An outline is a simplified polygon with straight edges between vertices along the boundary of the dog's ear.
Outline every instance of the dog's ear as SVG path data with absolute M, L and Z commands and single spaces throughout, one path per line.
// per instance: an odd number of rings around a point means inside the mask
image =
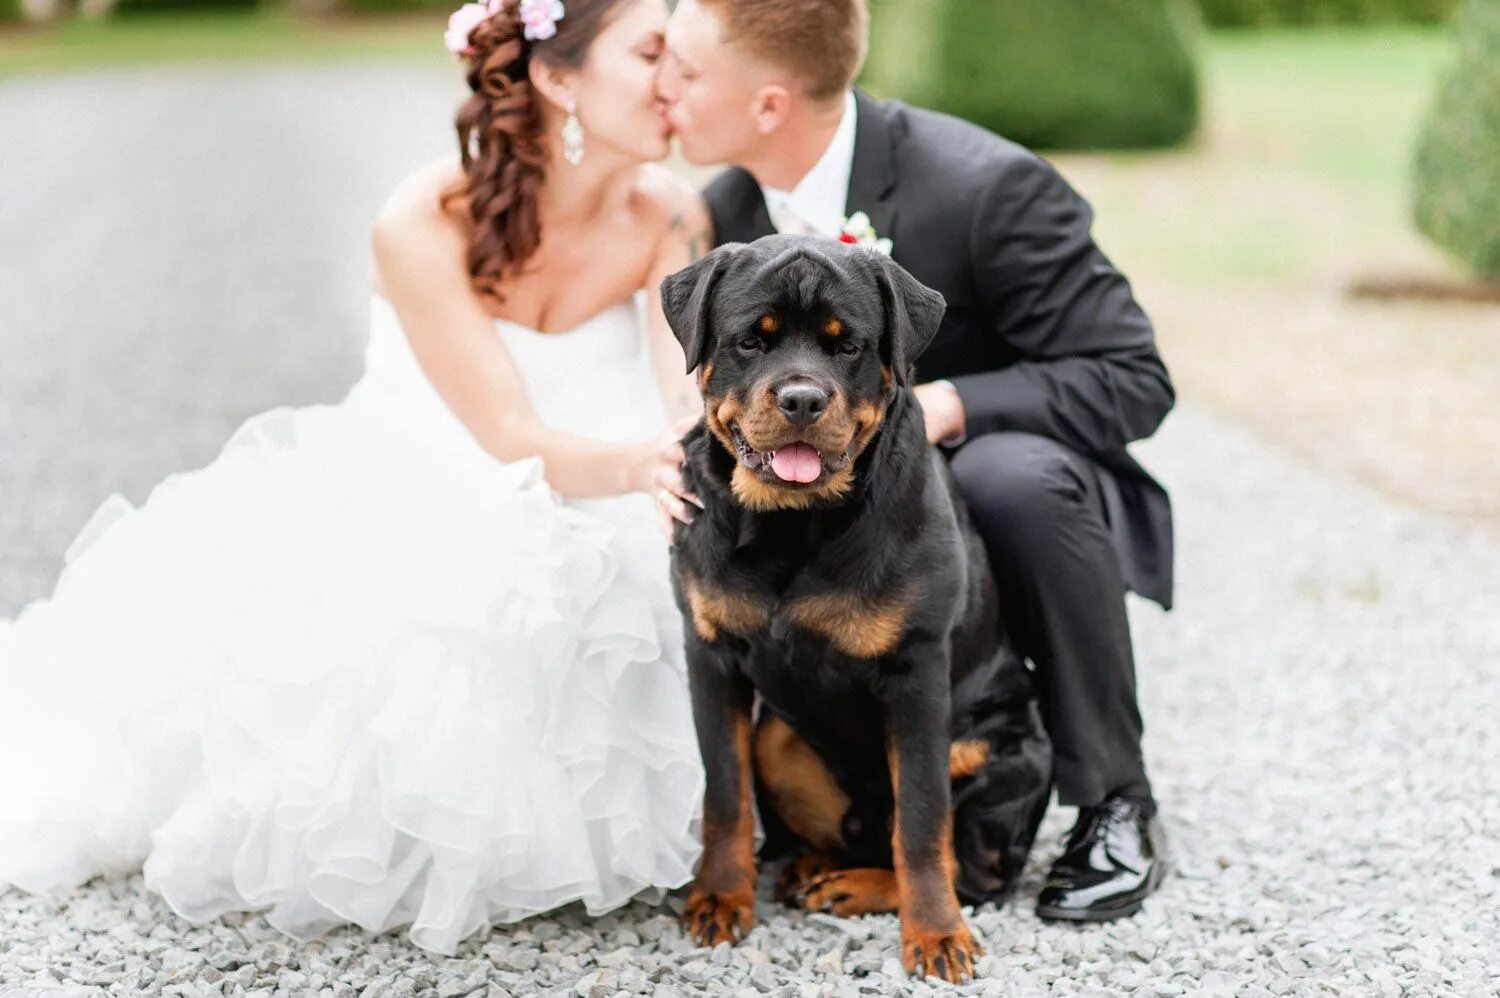
M 746 244 L 728 243 L 717 248 L 687 267 L 665 278 L 660 287 L 664 314 L 672 331 L 683 347 L 689 374 L 701 365 L 710 347 L 710 315 L 714 288 L 736 254 Z
M 922 284 L 905 269 L 885 255 L 871 253 L 876 259 L 876 278 L 881 290 L 886 317 L 886 326 L 882 342 L 882 354 L 893 371 L 896 382 L 902 385 L 910 384 L 912 366 L 937 332 L 946 309 L 946 303 L 941 293 Z

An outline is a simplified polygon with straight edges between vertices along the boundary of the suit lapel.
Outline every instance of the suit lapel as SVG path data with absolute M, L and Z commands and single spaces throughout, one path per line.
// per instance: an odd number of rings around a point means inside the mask
M 873 99 L 860 90 L 856 90 L 857 115 L 854 151 L 845 215 L 850 216 L 861 210 L 869 217 L 878 237 L 891 238 L 899 249 L 899 244 L 894 235 L 897 211 L 894 195 L 897 179 L 894 145 L 897 135 L 889 108 Z
M 769 216 L 769 209 L 757 183 L 754 188 L 754 206 L 748 221 L 748 236 L 742 241 L 751 242 L 761 237 L 774 234 L 776 230 Z

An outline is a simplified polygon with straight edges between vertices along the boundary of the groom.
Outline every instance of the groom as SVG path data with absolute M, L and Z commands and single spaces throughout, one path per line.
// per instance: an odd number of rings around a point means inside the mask
M 1003 620 L 1017 648 L 1035 663 L 1061 803 L 1080 806 L 1078 821 L 1038 900 L 1037 913 L 1046 919 L 1103 920 L 1129 915 L 1155 889 L 1164 868 L 1164 843 L 1144 762 L 1125 589 L 1170 606 L 1173 529 L 1167 493 L 1126 453 L 1125 444 L 1152 434 L 1173 404 L 1174 391 L 1155 347 L 1153 331 L 1126 282 L 1091 240 L 1091 209 L 1046 162 L 1013 143 L 953 118 L 892 102 L 880 103 L 851 88 L 868 48 L 866 0 L 680 0 L 670 20 L 657 86 L 664 113 L 692 163 L 733 163 L 705 191 L 718 242 L 747 242 L 780 230 L 838 237 L 844 216 L 863 212 L 899 263 L 948 301 L 942 328 L 917 364 L 916 395 L 988 548 L 1001 591 Z

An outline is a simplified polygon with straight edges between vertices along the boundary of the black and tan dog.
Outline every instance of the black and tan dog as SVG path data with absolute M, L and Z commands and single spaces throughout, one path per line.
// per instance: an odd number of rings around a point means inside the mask
M 754 922 L 753 792 L 768 832 L 789 831 L 804 850 L 782 877 L 782 898 L 842 914 L 899 910 L 906 968 L 954 980 L 970 977 L 979 947 L 963 920 L 959 904 L 1003 897 L 1024 863 L 1050 792 L 1051 754 L 1037 714 L 1029 672 L 1003 640 L 986 556 L 940 455 L 926 443 L 922 412 L 909 387 L 913 361 L 938 329 L 944 300 L 883 255 L 830 240 L 776 236 L 720 248 L 662 284 L 664 307 L 705 399 L 705 419 L 685 438 L 687 484 L 705 504 L 691 525 L 677 524 L 673 549 L 674 587 L 687 616 L 690 689 L 706 777 L 703 857 L 683 918 L 701 944 L 736 938 Z

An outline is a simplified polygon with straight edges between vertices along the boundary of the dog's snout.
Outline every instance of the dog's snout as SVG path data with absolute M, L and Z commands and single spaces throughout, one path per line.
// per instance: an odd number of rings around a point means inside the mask
M 829 394 L 821 388 L 805 382 L 798 382 L 778 388 L 775 394 L 777 405 L 790 421 L 800 429 L 805 429 L 825 412 L 829 403 Z

